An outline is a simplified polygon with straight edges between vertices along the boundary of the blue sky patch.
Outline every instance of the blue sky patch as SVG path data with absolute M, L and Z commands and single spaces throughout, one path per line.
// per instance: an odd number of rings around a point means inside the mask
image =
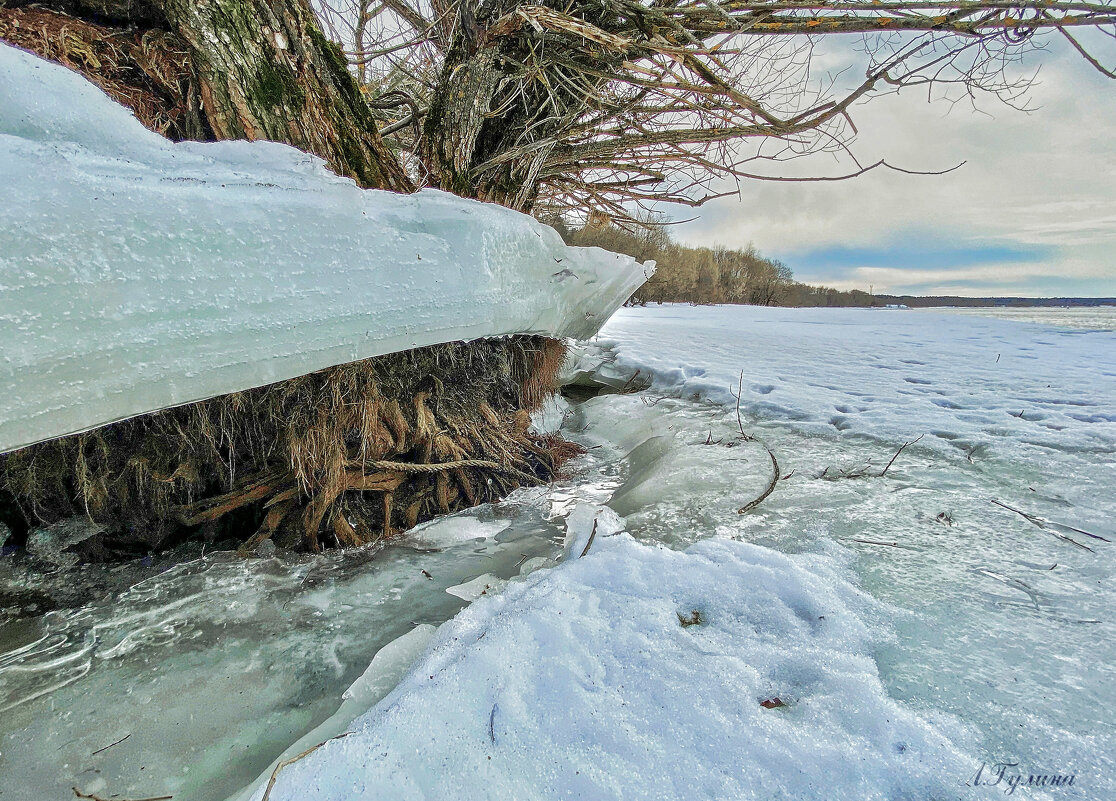
M 1051 259 L 1054 249 L 1038 246 L 1012 245 L 963 245 L 953 246 L 929 242 L 923 236 L 903 243 L 876 247 L 831 247 L 795 253 L 781 254 L 780 258 L 798 273 L 842 279 L 857 267 L 884 267 L 902 269 L 948 270 L 997 263 L 1035 263 Z

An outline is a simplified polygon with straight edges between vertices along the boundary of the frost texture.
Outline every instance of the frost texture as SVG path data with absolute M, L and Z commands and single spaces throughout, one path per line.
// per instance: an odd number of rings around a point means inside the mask
M 143 128 L 128 112 L 74 72 L 0 43 L 0 279 L 0 452 L 139 414 L 298 376 L 329 366 L 431 344 L 518 333 L 571 337 L 591 336 L 654 268 L 598 249 L 567 248 L 555 231 L 522 214 L 428 190 L 409 196 L 363 190 L 327 171 L 320 160 L 287 146 L 264 142 L 172 143 Z
M 395 690 L 349 728 L 355 734 L 332 742 L 281 772 L 271 799 L 367 799 L 500 798 L 517 799 L 919 799 L 952 797 L 970 762 L 943 733 L 885 695 L 872 656 L 873 638 L 863 620 L 873 602 L 850 585 L 825 555 L 785 556 L 755 545 L 722 540 L 698 543 L 683 552 L 639 544 L 622 532 L 602 535 L 601 526 L 589 554 L 509 585 L 501 595 L 481 599 L 439 629 L 426 655 Z M 775 710 L 762 706 L 775 696 L 788 706 Z M 620 519 L 608 513 L 604 531 Z M 574 538 L 578 543 L 591 532 L 583 528 Z

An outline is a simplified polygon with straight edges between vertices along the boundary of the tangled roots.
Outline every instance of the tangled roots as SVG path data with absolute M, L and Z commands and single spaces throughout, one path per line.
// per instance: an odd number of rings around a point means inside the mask
M 236 538 L 247 551 L 270 537 L 278 546 L 316 551 L 327 546 L 355 546 L 385 538 L 436 515 L 503 497 L 515 487 L 548 481 L 579 448 L 557 437 L 532 436 L 529 416 L 551 392 L 565 351 L 563 343 L 540 337 L 520 336 L 428 347 L 339 366 L 301 377 L 111 424 L 95 430 L 35 445 L 0 457 L 0 516 L 16 517 L 14 531 L 44 525 L 74 515 L 85 515 L 108 528 L 86 557 L 107 558 L 143 553 L 195 536 L 213 540 Z

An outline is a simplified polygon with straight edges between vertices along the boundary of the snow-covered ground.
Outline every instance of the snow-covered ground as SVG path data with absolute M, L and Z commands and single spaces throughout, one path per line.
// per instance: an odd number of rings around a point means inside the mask
M 651 373 L 652 388 L 638 395 L 607 395 L 566 411 L 565 426 L 592 444 L 602 464 L 620 456 L 619 485 L 605 508 L 583 511 L 564 563 L 479 601 L 439 629 L 430 649 L 398 688 L 335 740 L 281 771 L 271 798 L 701 798 L 934 799 L 991 797 L 1012 789 L 1031 798 L 1116 798 L 1116 648 L 1112 545 L 1064 526 L 1112 538 L 1116 496 L 1116 334 L 964 317 L 896 312 L 665 307 L 619 312 L 588 359 L 609 380 Z M 742 424 L 777 453 L 785 480 L 759 508 L 742 516 L 735 509 L 758 494 L 770 468 L 766 451 L 736 434 L 735 391 L 743 369 Z M 830 479 L 866 464 L 880 471 L 901 444 L 922 434 L 883 477 Z M 995 498 L 1049 521 L 1044 529 L 989 501 Z M 579 559 L 595 516 L 600 530 L 588 555 Z M 1072 785 L 1050 785 L 1052 775 L 1074 777 Z
M 1015 788 L 1014 797 L 1116 799 L 1116 654 L 1113 546 L 1064 526 L 1111 538 L 1116 507 L 1116 333 L 940 313 L 668 307 L 621 311 L 581 354 L 581 367 L 606 383 L 649 389 L 554 405 L 543 418 L 590 448 L 567 481 L 432 524 L 389 549 L 238 562 L 219 555 L 155 576 L 120 595 L 99 572 L 106 599 L 2 628 L 0 764 L 0 798 L 38 799 L 75 785 L 101 795 L 262 798 L 273 760 L 350 731 L 280 771 L 269 798 L 975 799 L 997 797 L 1031 774 L 1075 776 L 1072 786 Z M 783 478 L 766 501 L 745 515 L 736 512 L 765 488 L 772 467 L 762 441 L 777 455 Z M 878 473 L 901 445 L 922 434 L 882 477 L 830 478 L 865 466 Z M 993 498 L 1049 521 L 1044 529 L 991 502 Z M 743 370 L 740 424 L 759 440 L 740 439 L 734 394 Z M 10 584 L 28 580 L 0 561 L 0 577 Z
M 593 333 L 649 274 L 652 266 L 594 248 L 567 248 L 554 230 L 523 214 L 429 190 L 408 196 L 362 189 L 324 169 L 320 160 L 292 148 L 267 142 L 173 143 L 147 130 L 127 111 L 77 74 L 0 42 L 0 424 L 0 452 L 138 414 L 299 376 L 329 366 L 425 345 L 521 332 L 580 337 Z

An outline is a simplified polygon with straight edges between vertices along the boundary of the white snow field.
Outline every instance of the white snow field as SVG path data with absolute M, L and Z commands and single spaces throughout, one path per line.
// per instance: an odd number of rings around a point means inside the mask
M 56 610 L 0 622 L 0 799 L 26 801 L 66 795 L 71 786 L 109 798 L 261 799 L 275 763 L 337 733 L 352 732 L 279 771 L 270 799 L 430 798 L 741 799 L 969 799 L 1012 798 L 1116 799 L 1116 589 L 1111 544 L 1068 529 L 1067 524 L 1113 540 L 1116 475 L 1116 333 L 934 313 L 669 307 L 620 310 L 575 366 L 609 384 L 650 389 L 555 404 L 538 419 L 589 448 L 565 480 L 428 524 L 385 548 L 240 560 L 218 552 L 168 570 L 168 561 L 32 571 L 18 553 L 0 559 L 0 611 L 22 592 L 54 599 Z M 766 486 L 772 465 L 760 442 L 740 439 L 733 393 L 744 369 L 740 423 L 777 454 L 784 479 L 757 509 L 736 513 Z M 921 435 L 882 478 L 827 479 L 868 463 L 880 471 L 902 443 Z M 1027 786 L 1029 775 L 1075 777 L 1072 786 Z M 1048 521 L 1044 529 L 990 502 L 994 498 Z
M 1116 495 L 1116 334 L 931 313 L 676 307 L 620 310 L 581 361 L 607 383 L 625 384 L 637 369 L 654 381 L 645 393 L 603 395 L 563 411 L 566 429 L 594 448 L 588 457 L 617 482 L 606 507 L 581 507 L 566 524 L 577 531 L 563 563 L 479 600 L 440 628 L 429 650 L 400 685 L 338 738 L 280 772 L 270 798 L 370 799 L 375 798 L 797 799 L 1116 798 L 1116 593 L 1111 543 L 1065 528 L 1070 525 L 1112 540 Z M 733 396 L 744 369 L 740 422 L 778 453 L 783 480 L 763 505 L 743 516 L 735 509 L 759 494 L 771 469 L 766 450 L 739 435 Z M 921 435 L 883 477 L 829 480 L 868 463 L 879 472 L 902 443 Z M 1044 529 L 989 501 L 999 499 L 1045 520 Z M 594 517 L 600 530 L 587 556 L 579 559 Z M 760 704 L 775 697 L 788 705 L 769 709 Z
M 580 337 L 592 334 L 654 269 L 602 250 L 565 247 L 557 233 L 526 215 L 430 190 L 407 196 L 361 189 L 326 170 L 320 160 L 289 147 L 266 142 L 173 143 L 145 129 L 132 115 L 74 72 L 0 43 L 0 452 L 151 411 L 299 376 L 329 366 L 425 345 L 517 333 Z

